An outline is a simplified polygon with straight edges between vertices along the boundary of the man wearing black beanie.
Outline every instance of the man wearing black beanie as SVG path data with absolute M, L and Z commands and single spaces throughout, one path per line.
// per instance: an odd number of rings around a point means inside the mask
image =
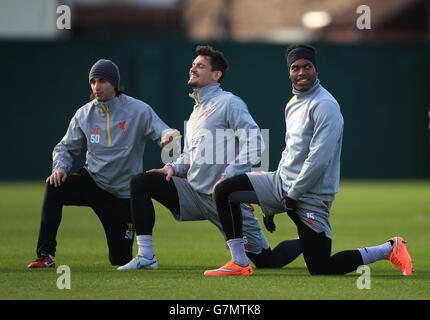
M 57 244 L 56 239 L 57 231 L 61 222 L 63 205 L 87 206 L 92 208 L 103 225 L 109 250 L 109 260 L 112 265 L 121 265 L 131 260 L 134 234 L 130 205 L 130 181 L 132 176 L 142 172 L 143 168 L 142 162 L 146 141 L 150 139 L 157 142 L 162 146 L 179 137 L 179 132 L 170 128 L 161 120 L 150 106 L 144 102 L 123 94 L 119 89 L 120 79 L 119 67 L 111 60 L 101 59 L 92 66 L 89 75 L 92 101 L 79 108 L 73 117 L 65 135 L 53 150 L 52 174 L 47 178 L 37 249 L 37 260 L 27 266 L 30 268 L 49 268 L 55 266 L 54 259 Z M 87 147 L 85 166 L 76 173 L 70 173 L 73 158 L 79 154 L 84 143 Z

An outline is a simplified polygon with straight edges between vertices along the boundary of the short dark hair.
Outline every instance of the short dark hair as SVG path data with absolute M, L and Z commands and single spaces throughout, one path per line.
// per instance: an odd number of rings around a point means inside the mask
M 288 47 L 285 54 L 285 58 L 287 58 L 289 53 L 293 50 L 297 48 L 305 48 L 310 50 L 316 55 L 317 52 L 315 48 L 309 45 L 305 44 L 295 44 Z
M 221 82 L 228 68 L 228 63 L 223 53 L 220 51 L 214 49 L 210 46 L 209 45 L 203 46 L 200 45 L 196 47 L 196 51 L 197 55 L 208 56 L 210 57 L 211 71 L 219 71 L 223 72 L 218 82 Z

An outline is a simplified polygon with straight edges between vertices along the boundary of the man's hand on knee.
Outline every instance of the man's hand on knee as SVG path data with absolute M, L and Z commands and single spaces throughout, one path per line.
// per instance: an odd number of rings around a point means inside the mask
M 65 182 L 67 178 L 67 174 L 65 171 L 61 170 L 57 170 L 49 176 L 46 180 L 46 183 L 49 183 L 55 187 L 59 187 L 61 184 L 61 183 Z

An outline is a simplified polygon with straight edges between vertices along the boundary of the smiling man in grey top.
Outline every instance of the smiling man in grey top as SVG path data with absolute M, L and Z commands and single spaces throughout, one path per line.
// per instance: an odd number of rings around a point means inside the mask
M 379 246 L 343 251 L 331 256 L 331 246 L 332 236 L 329 221 L 329 213 L 339 186 L 341 148 L 344 122 L 338 102 L 320 83 L 318 77 L 315 48 L 307 45 L 294 45 L 287 49 L 286 56 L 290 79 L 293 86 L 293 96 L 285 107 L 285 147 L 277 171 L 242 174 L 224 181 L 216 186 L 215 195 L 218 211 L 223 228 L 230 242 L 241 242 L 241 218 L 230 208 L 233 197 L 236 204 L 253 200 L 260 204 L 264 215 L 264 224 L 269 231 L 275 231 L 274 215 L 286 211 L 297 227 L 307 268 L 310 274 L 344 274 L 356 270 L 358 266 L 385 259 L 396 265 L 405 274 L 412 274 L 412 264 L 402 238 L 394 237 Z M 242 246 L 231 246 L 232 262 L 218 269 L 205 271 L 205 275 L 231 275 L 228 269 L 240 271 L 245 270 L 248 262 Z
M 210 220 L 223 234 L 213 195 L 214 187 L 225 179 L 248 172 L 261 156 L 263 143 L 260 131 L 243 100 L 231 93 L 223 90 L 219 85 L 227 70 L 227 62 L 222 52 L 215 50 L 209 46 L 197 46 L 196 51 L 197 56 L 190 67 L 188 84 L 193 90 L 191 96 L 195 103 L 186 128 L 183 152 L 176 161 L 167 164 L 164 168 L 150 170 L 133 178 L 131 183 L 132 201 L 132 213 L 135 224 L 138 248 L 138 255 L 131 261 L 118 269 L 157 269 L 158 263 L 153 250 L 152 233 L 155 221 L 155 212 L 151 199 L 155 199 L 169 209 L 177 221 Z M 300 242 L 296 239 L 283 241 L 271 250 L 259 224 L 258 218 L 254 216 L 253 209 L 248 203 L 232 204 L 232 208 L 243 220 L 243 234 L 242 243 L 247 254 L 257 267 L 281 267 L 293 260 L 301 253 Z M 248 270 L 253 270 L 249 264 Z

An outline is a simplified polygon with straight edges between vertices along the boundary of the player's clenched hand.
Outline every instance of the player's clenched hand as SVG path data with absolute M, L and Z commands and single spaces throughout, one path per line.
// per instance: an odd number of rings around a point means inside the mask
M 268 231 L 272 233 L 272 232 L 276 230 L 276 226 L 274 222 L 274 215 L 264 215 L 263 217 L 263 221 L 265 226 Z
M 297 201 L 287 196 L 285 196 L 283 200 L 284 202 L 285 208 L 288 214 L 292 214 L 295 213 L 297 206 Z
M 287 195 L 281 200 L 284 202 L 285 209 L 288 215 L 293 221 L 296 225 L 299 223 L 300 219 L 296 213 L 297 205 L 297 201 L 291 198 Z
M 64 183 L 67 178 L 67 174 L 65 171 L 61 170 L 58 170 L 53 173 L 46 179 L 46 183 L 49 183 L 55 187 L 59 187 L 63 181 Z
M 182 138 L 179 131 L 175 129 L 166 133 L 162 138 L 160 142 L 161 146 L 164 147 L 169 144 L 171 143 L 175 143 L 177 140 Z
M 146 171 L 146 173 L 157 172 L 162 173 L 166 175 L 166 181 L 170 181 L 171 178 L 174 174 L 174 169 L 171 167 L 166 167 L 158 169 L 153 169 Z

